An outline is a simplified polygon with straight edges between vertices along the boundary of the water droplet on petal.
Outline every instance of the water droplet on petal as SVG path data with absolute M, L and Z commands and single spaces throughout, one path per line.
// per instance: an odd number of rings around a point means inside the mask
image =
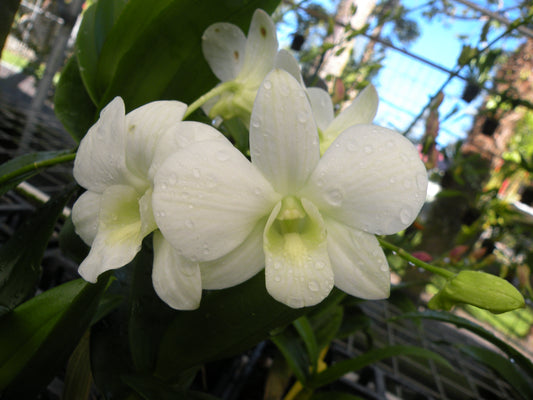
M 193 176 L 196 178 L 200 178 L 201 174 L 200 170 L 198 168 L 194 168 L 192 172 L 193 172 Z
M 425 174 L 419 174 L 416 176 L 416 180 L 417 188 L 420 190 L 424 189 L 426 186 L 427 179 Z
M 161 189 L 164 190 L 168 189 L 167 188 L 167 184 L 166 183 L 162 183 L 161 185 Z
M 308 284 L 308 286 L 309 290 L 313 292 L 317 292 L 319 290 L 319 286 L 317 282 L 315 281 L 310 281 Z
M 281 277 L 278 275 L 277 274 L 274 278 L 275 282 L 281 282 Z
M 216 155 L 217 160 L 222 161 L 227 161 L 229 159 L 229 155 L 225 152 L 226 151 L 220 150 Z
M 364 150 L 366 154 L 370 154 L 371 153 L 373 149 L 372 150 L 372 146 L 368 145 L 364 147 Z
M 380 267 L 380 270 L 384 272 L 387 272 L 389 269 L 388 265 L 384 264 L 383 263 Z
M 340 189 L 332 189 L 326 193 L 326 199 L 329 204 L 333 206 L 340 206 L 343 200 L 343 195 Z
M 357 148 L 356 144 L 352 143 L 349 143 L 347 146 L 348 151 L 353 152 L 357 150 Z
M 190 229 L 193 229 L 194 227 L 194 222 L 191 220 L 189 219 L 185 221 L 185 226 Z
M 271 81 L 267 80 L 266 79 L 263 83 L 264 88 L 268 90 L 269 90 L 272 88 L 272 84 Z
M 282 266 L 283 265 L 279 262 L 275 262 L 274 264 L 274 268 L 275 270 L 279 270 Z
M 393 184 L 397 181 L 396 180 L 394 177 L 391 177 L 389 180 L 390 183 Z
M 257 128 L 259 128 L 261 125 L 261 123 L 259 119 L 258 118 L 254 118 L 252 122 L 252 127 Z
M 409 189 L 411 186 L 411 180 L 407 178 L 405 178 L 403 182 L 403 184 L 404 188 Z
M 407 224 L 411 222 L 411 212 L 407 209 L 405 208 L 400 211 L 400 220 L 403 224 Z
M 299 111 L 297 116 L 298 120 L 300 123 L 304 123 L 307 122 L 308 119 L 307 114 L 305 111 Z
M 321 261 L 317 261 L 315 264 L 315 268 L 318 270 L 322 270 L 324 269 L 326 265 L 325 262 Z

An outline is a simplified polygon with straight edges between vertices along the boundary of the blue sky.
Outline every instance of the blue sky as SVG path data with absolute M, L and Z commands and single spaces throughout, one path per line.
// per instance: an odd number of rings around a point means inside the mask
M 405 130 L 446 80 L 449 75 L 392 50 L 387 50 L 382 69 L 373 82 L 380 96 L 380 104 L 375 123 L 401 131 Z M 418 22 L 421 33 L 420 37 L 406 49 L 410 52 L 416 54 L 448 69 L 453 69 L 464 43 L 477 46 L 484 21 L 467 21 L 458 19 L 454 20 L 444 17 L 436 17 L 430 22 L 418 12 L 413 12 L 408 16 Z M 465 137 L 472 124 L 472 119 L 481 101 L 482 95 L 469 105 L 460 99 L 464 84 L 462 80 L 456 78 L 445 88 L 445 98 L 439 110 L 442 116 L 448 114 L 455 106 L 460 110 L 442 124 L 438 142 L 442 147 Z M 280 41 L 282 46 L 288 46 L 290 42 L 288 36 L 294 32 L 290 25 L 279 25 Z M 423 134 L 423 119 L 411 132 L 414 140 Z M 419 5 L 421 1 L 411 0 L 403 0 L 402 4 L 409 8 Z M 502 33 L 502 29 L 493 29 L 488 33 L 489 40 Z M 516 39 L 497 43 L 512 48 L 517 44 Z M 334 10 L 333 2 L 324 0 L 323 4 Z M 469 39 L 460 39 L 461 34 Z M 365 38 L 359 40 L 365 42 Z

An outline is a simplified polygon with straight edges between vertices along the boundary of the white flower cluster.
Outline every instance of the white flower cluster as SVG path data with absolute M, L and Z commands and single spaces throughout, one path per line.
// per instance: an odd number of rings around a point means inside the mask
M 94 283 L 103 271 L 122 267 L 134 259 L 145 237 L 153 232 L 153 285 L 160 298 L 175 309 L 196 309 L 200 304 L 202 289 L 221 289 L 239 284 L 265 268 L 266 287 L 272 297 L 293 308 L 315 305 L 324 299 L 334 286 L 352 295 L 367 299 L 388 298 L 390 286 L 389 266 L 375 235 L 397 233 L 413 222 L 425 200 L 427 185 L 427 174 L 414 146 L 399 133 L 371 124 L 377 108 L 377 95 L 373 87 L 364 90 L 348 108 L 335 118 L 330 98 L 324 90 L 304 87 L 296 60 L 286 51 L 278 51 L 274 24 L 266 13 L 258 9 L 254 15 L 247 38 L 232 24 L 218 23 L 208 28 L 203 37 L 203 51 L 212 70 L 221 81 L 230 82 L 229 89 L 208 106 L 209 116 L 227 118 L 238 116 L 249 126 L 251 162 L 212 126 L 183 120 L 187 105 L 176 101 L 158 101 L 143 106 L 125 115 L 123 100 L 116 98 L 102 111 L 99 119 L 82 141 L 75 161 L 74 176 L 86 190 L 73 207 L 73 219 L 77 232 L 92 249 L 78 271 L 87 280 Z

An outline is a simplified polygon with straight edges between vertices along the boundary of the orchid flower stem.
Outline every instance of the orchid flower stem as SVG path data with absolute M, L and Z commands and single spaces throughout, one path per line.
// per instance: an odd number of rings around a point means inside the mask
M 428 271 L 442 276 L 446 278 L 451 278 L 455 276 L 454 273 L 443 268 L 437 267 L 422 261 L 417 258 L 413 256 L 403 249 L 397 246 L 392 244 L 381 238 L 377 237 L 380 244 L 383 248 L 390 250 L 394 252 L 399 256 L 405 260 L 413 264 L 418 267 Z
M 195 111 L 203 105 L 209 100 L 224 93 L 224 92 L 233 90 L 236 86 L 236 82 L 232 81 L 228 81 L 220 84 L 221 85 L 216 86 L 208 92 L 201 96 L 188 107 L 183 118 L 184 120 Z

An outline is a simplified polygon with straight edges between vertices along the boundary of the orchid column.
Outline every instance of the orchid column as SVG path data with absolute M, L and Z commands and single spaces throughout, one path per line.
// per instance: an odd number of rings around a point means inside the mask
M 426 172 L 415 148 L 406 138 L 391 130 L 373 125 L 361 124 L 343 130 L 321 157 L 317 126 L 304 88 L 287 72 L 275 68 L 263 81 L 253 107 L 250 128 L 251 163 L 226 139 L 193 144 L 169 157 L 159 168 L 154 181 L 153 206 L 157 224 L 164 236 L 179 253 L 190 259 L 208 262 L 226 255 L 244 242 L 254 249 L 254 254 L 264 254 L 267 291 L 276 299 L 294 308 L 316 305 L 327 296 L 334 285 L 351 295 L 368 299 L 388 298 L 390 285 L 389 266 L 374 234 L 394 234 L 412 224 L 425 200 L 427 181 Z M 245 274 L 248 268 L 246 263 L 235 264 Z M 263 236 L 252 235 L 258 226 L 263 230 Z M 161 214 L 174 216 L 170 218 L 157 218 Z M 186 191 L 187 198 L 178 195 Z

